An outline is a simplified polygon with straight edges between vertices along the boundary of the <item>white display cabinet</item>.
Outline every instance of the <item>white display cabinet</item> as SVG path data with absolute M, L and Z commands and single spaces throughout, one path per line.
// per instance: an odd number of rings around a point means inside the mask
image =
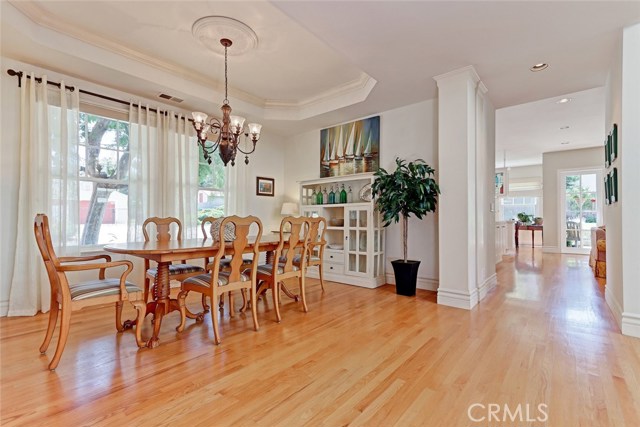
M 323 216 L 327 222 L 325 237 L 327 243 L 324 254 L 323 269 L 325 280 L 372 288 L 385 284 L 384 231 L 379 213 L 374 209 L 374 204 L 370 196 L 370 188 L 374 178 L 372 173 L 324 178 L 300 182 L 300 211 L 302 216 Z M 344 184 L 345 191 L 351 190 L 351 199 L 346 203 L 328 203 L 316 204 L 313 194 L 325 190 L 329 193 L 331 188 L 341 190 Z M 318 269 L 310 268 L 307 273 L 308 277 L 318 278 Z

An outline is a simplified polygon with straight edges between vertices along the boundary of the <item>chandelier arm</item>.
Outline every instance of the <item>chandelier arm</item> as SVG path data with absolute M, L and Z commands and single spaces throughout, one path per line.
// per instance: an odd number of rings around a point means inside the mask
M 253 142 L 253 146 L 251 150 L 252 151 L 245 151 L 240 148 L 240 144 L 238 143 L 236 146 L 237 151 L 239 151 L 242 153 L 247 155 L 253 153 L 255 150 L 257 141 L 251 141 Z

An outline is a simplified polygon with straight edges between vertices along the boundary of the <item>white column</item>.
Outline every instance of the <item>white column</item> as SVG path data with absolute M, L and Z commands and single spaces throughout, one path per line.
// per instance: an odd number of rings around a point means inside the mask
M 459 308 L 470 309 L 478 303 L 477 274 L 477 230 L 476 200 L 477 196 L 476 181 L 477 177 L 476 160 L 476 94 L 478 90 L 487 92 L 474 68 L 470 66 L 435 77 L 438 87 L 438 161 L 439 183 L 442 194 L 439 199 L 439 275 L 438 303 Z

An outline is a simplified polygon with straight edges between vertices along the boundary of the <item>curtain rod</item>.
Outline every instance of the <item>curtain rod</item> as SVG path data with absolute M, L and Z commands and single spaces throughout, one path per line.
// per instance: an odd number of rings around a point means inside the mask
M 142 107 L 139 104 L 115 98 L 108 96 L 85 90 L 79 88 L 79 93 L 85 94 L 102 99 L 118 103 L 125 105 L 131 105 L 137 107 Z M 23 77 L 30 79 L 31 77 L 30 75 L 26 75 L 21 71 L 16 71 L 12 69 L 8 69 L 6 73 L 10 76 L 18 76 L 18 87 L 21 87 Z M 148 108 L 149 111 L 159 114 L 168 115 L 168 111 L 160 112 L 154 108 Z M 55 86 L 59 88 L 62 87 L 60 83 L 53 82 L 51 81 L 47 81 L 47 84 Z M 75 91 L 75 87 L 71 86 L 65 86 L 65 88 L 71 92 Z M 42 78 L 35 77 L 35 82 L 42 83 Z M 184 118 L 191 122 L 194 120 L 185 116 Z M 174 114 L 175 117 L 178 118 L 178 114 Z

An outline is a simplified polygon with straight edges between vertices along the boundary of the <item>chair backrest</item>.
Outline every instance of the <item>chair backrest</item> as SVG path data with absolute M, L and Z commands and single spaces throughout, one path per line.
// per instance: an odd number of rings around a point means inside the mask
M 219 272 L 220 266 L 220 261 L 224 256 L 230 246 L 233 250 L 229 265 L 225 268 L 229 273 L 229 283 L 240 281 L 240 274 L 248 268 L 242 256 L 249 246 L 253 244 L 253 259 L 250 267 L 253 278 L 257 272 L 259 253 L 259 245 L 263 229 L 262 223 L 258 217 L 254 216 L 241 217 L 237 216 L 230 216 L 224 218 L 221 222 L 219 229 L 219 238 L 220 246 L 214 258 L 214 265 L 213 278 L 215 278 Z M 228 224 L 232 224 L 235 230 L 233 239 L 225 239 L 225 228 Z M 253 224 L 257 224 L 257 234 L 250 236 L 249 234 Z
M 171 224 L 177 224 L 177 234 L 176 239 L 181 241 L 182 233 L 182 226 L 179 219 L 172 217 L 163 218 L 155 217 L 150 217 L 143 222 L 143 233 L 145 241 L 149 241 L 150 240 L 148 228 L 150 228 L 148 224 L 154 224 L 156 229 L 156 240 L 162 242 L 172 240 L 171 229 Z
M 566 225 L 567 235 L 567 239 L 570 240 L 580 240 L 580 224 L 576 222 L 572 221 L 567 221 Z
M 280 260 L 284 257 L 284 262 L 279 263 L 281 264 L 285 273 L 293 270 L 294 264 L 294 257 L 299 254 L 302 260 L 306 258 L 308 252 L 309 234 L 310 227 L 309 218 L 303 217 L 286 217 L 281 221 L 280 232 L 280 241 L 275 253 L 275 261 Z M 284 231 L 290 224 L 290 233 L 287 237 Z M 282 253 L 284 249 L 288 249 L 283 257 Z M 300 263 L 301 267 L 304 267 L 304 263 Z
M 309 217 L 307 219 L 309 223 L 309 241 L 308 245 L 309 249 L 309 256 L 313 255 L 317 246 L 318 252 L 317 256 L 321 258 L 324 250 L 325 241 L 324 237 L 327 225 L 326 219 L 322 217 Z
M 36 214 L 34 221 L 34 231 L 36 242 L 44 262 L 51 288 L 52 294 L 57 291 L 59 284 L 57 272 L 57 268 L 60 264 L 52 244 L 47 215 L 43 214 Z
M 207 234 L 211 232 L 211 227 L 215 221 L 216 221 L 222 218 L 220 218 L 211 216 L 206 216 L 208 217 L 203 218 L 201 222 L 201 229 L 205 240 L 208 238 L 209 234 Z

